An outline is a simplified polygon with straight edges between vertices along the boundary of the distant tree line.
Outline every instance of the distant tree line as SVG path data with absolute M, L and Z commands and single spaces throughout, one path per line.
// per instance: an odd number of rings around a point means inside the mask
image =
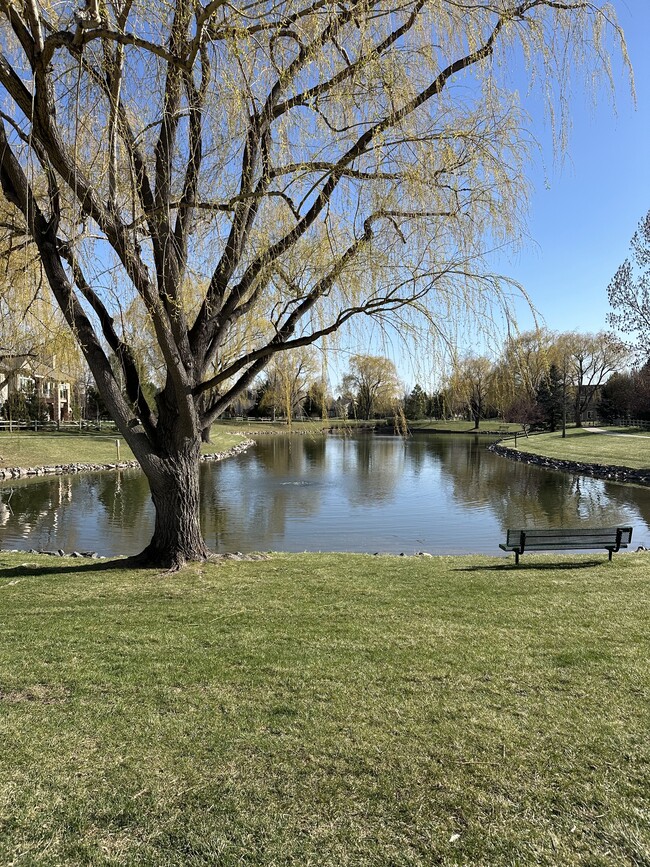
M 441 378 L 441 387 L 428 392 L 418 381 L 410 390 L 401 383 L 394 362 L 384 356 L 359 354 L 351 355 L 335 396 L 330 392 L 326 375 L 312 352 L 286 354 L 269 367 L 264 377 L 232 404 L 232 415 L 287 419 L 335 417 L 360 420 L 402 417 L 409 421 L 463 418 L 479 429 L 482 420 L 490 417 L 552 431 L 559 429 L 565 421 L 580 427 L 585 419 L 650 418 L 650 365 L 623 373 L 630 359 L 630 349 L 610 334 L 557 333 L 538 328 L 509 338 L 496 358 L 472 354 L 457 357 Z
M 646 421 L 650 420 L 650 360 L 640 368 L 622 373 L 614 373 L 603 387 L 600 397 L 599 408 L 599 414 L 603 421 L 612 422 L 619 420 L 639 420 Z
M 631 350 L 610 334 L 554 333 L 543 328 L 510 337 L 495 358 L 473 354 L 458 356 L 446 371 L 439 372 L 440 388 L 429 391 L 418 382 L 409 390 L 400 380 L 394 361 L 381 355 L 352 354 L 334 394 L 330 388 L 323 357 L 306 348 L 277 356 L 262 375 L 232 402 L 226 417 L 256 417 L 287 421 L 336 417 L 360 421 L 382 418 L 413 420 L 466 419 L 477 430 L 484 419 L 495 418 L 551 431 L 559 429 L 565 421 L 580 426 L 586 418 L 650 420 L 650 361 L 641 367 L 625 370 L 631 358 Z M 28 391 L 12 394 L 1 410 L 5 418 L 45 421 L 48 410 L 36 394 Z M 107 408 L 90 379 L 75 386 L 76 416 L 91 419 L 108 418 Z M 143 378 L 146 401 L 155 402 L 156 384 Z
M 417 384 L 404 400 L 404 408 L 407 419 L 436 418 L 464 418 L 477 429 L 484 418 L 498 418 L 504 421 L 525 424 L 537 429 L 558 430 L 565 421 L 580 427 L 585 420 L 598 417 L 606 420 L 621 417 L 650 418 L 650 371 L 647 366 L 637 371 L 623 372 L 631 359 L 630 348 L 610 333 L 587 334 L 575 332 L 557 333 L 541 328 L 510 337 L 496 358 L 473 354 L 456 357 L 442 387 L 436 394 L 429 395 Z

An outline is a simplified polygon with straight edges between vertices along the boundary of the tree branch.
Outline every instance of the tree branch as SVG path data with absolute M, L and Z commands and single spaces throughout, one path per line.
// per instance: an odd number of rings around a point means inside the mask
M 75 282 L 82 294 L 98 317 L 106 341 L 115 355 L 124 373 L 126 390 L 130 400 L 137 409 L 139 417 L 152 442 L 156 440 L 156 421 L 147 402 L 141 386 L 140 375 L 133 355 L 129 346 L 120 339 L 114 328 L 114 321 L 99 297 L 87 281 L 70 245 L 63 243 L 59 243 L 58 248 L 60 254 L 69 263 Z

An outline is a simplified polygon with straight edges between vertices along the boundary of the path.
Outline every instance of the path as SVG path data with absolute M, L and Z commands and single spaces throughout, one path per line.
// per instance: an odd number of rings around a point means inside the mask
M 646 439 L 650 438 L 646 435 L 638 434 L 629 434 L 618 432 L 603 430 L 605 429 L 594 427 L 584 427 L 583 430 L 590 432 L 606 435 L 617 437 L 621 437 L 640 438 Z

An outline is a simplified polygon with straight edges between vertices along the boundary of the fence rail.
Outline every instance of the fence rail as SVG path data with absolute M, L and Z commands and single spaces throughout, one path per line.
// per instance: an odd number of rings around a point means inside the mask
M 72 422 L 42 422 L 35 420 L 31 421 L 17 420 L 4 420 L 0 419 L 0 431 L 8 431 L 10 432 L 24 430 L 37 431 L 63 431 L 74 432 L 87 430 L 87 431 L 115 430 L 115 426 L 112 421 L 83 419 Z
M 650 429 L 650 420 L 630 419 L 615 419 L 614 421 L 609 423 L 613 426 L 632 427 L 640 428 L 646 430 Z

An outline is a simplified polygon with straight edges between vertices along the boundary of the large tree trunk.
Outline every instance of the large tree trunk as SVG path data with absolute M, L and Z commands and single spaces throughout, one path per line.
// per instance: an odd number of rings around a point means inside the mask
M 187 562 L 207 559 L 211 555 L 203 540 L 199 516 L 199 437 L 195 442 L 162 459 L 156 456 L 143 467 L 148 479 L 155 508 L 155 526 L 151 541 L 142 553 L 133 558 L 138 564 L 162 566 L 174 569 L 180 568 Z
M 471 412 L 474 423 L 474 429 L 479 430 L 481 414 L 481 404 L 475 401 L 472 401 Z
M 578 429 L 582 427 L 582 420 L 581 416 L 582 412 L 582 407 L 580 403 L 579 398 L 575 404 L 574 413 L 574 419 L 575 425 Z

